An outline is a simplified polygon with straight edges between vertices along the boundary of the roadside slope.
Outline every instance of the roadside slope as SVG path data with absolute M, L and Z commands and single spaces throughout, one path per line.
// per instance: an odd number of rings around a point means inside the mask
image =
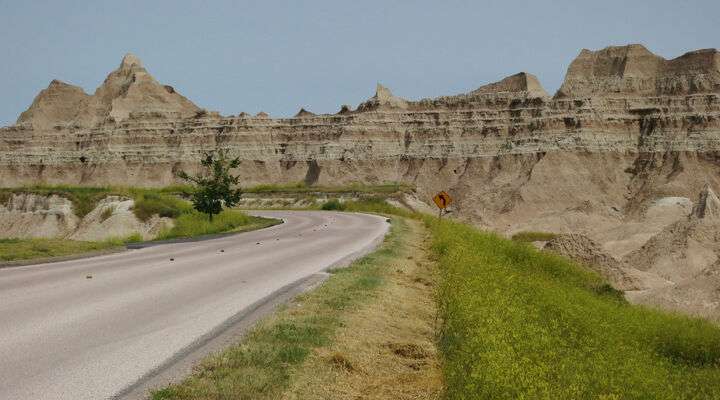
M 434 300 L 428 294 L 432 289 L 434 277 L 424 256 L 423 228 L 415 221 L 394 219 L 393 228 L 380 249 L 345 268 L 333 271 L 332 276 L 316 290 L 302 295 L 284 309 L 263 321 L 241 342 L 205 360 L 187 380 L 152 393 L 152 399 L 298 399 L 355 398 L 359 394 L 379 399 L 437 399 L 441 388 L 441 381 L 434 343 Z
M 558 399 L 716 399 L 720 389 L 720 328 L 702 320 L 665 313 L 630 304 L 597 274 L 557 255 L 541 252 L 527 244 L 516 243 L 462 224 L 428 217 L 426 221 L 433 235 L 433 248 L 441 275 L 438 293 L 442 323 L 440 344 L 448 399 L 504 399 L 527 398 Z

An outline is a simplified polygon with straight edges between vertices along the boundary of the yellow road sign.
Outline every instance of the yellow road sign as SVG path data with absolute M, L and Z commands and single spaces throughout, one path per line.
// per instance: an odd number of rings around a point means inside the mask
M 438 207 L 442 210 L 446 209 L 452 202 L 452 199 L 449 194 L 444 191 L 441 191 L 433 197 L 433 200 Z

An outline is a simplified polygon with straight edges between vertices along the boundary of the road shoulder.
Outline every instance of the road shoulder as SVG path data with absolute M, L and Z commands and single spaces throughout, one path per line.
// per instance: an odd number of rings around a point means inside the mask
M 437 311 L 434 293 L 436 274 L 427 252 L 429 238 L 423 227 L 415 221 L 407 221 L 409 228 L 403 248 L 395 259 L 388 263 L 384 272 L 385 282 L 369 300 L 347 311 L 342 318 L 342 326 L 327 345 L 316 348 L 301 367 L 295 371 L 289 387 L 281 397 L 285 400 L 330 399 L 346 400 L 359 398 L 384 399 L 439 399 L 441 393 L 442 381 L 435 341 Z
M 349 394 L 375 387 L 373 393 L 388 392 L 386 398 L 437 398 L 441 381 L 434 344 L 434 322 L 433 277 L 425 257 L 424 230 L 418 222 L 398 218 L 394 220 L 391 232 L 378 250 L 356 261 L 348 267 L 331 271 L 331 277 L 315 290 L 298 296 L 294 301 L 262 321 L 237 344 L 211 356 L 195 368 L 193 374 L 183 381 L 153 392 L 152 399 L 246 398 L 251 399 L 304 398 L 343 398 L 343 391 Z M 381 387 L 370 381 L 380 374 L 383 378 Z M 326 390 L 325 394 L 308 390 L 318 386 Z M 398 307 L 398 295 L 406 303 Z M 354 336 L 361 343 L 348 340 Z M 405 384 L 398 384 L 397 379 L 404 380 Z

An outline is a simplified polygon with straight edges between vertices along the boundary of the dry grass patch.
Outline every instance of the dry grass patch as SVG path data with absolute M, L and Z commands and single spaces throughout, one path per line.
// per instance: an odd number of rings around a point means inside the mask
M 442 382 L 435 342 L 435 329 L 437 313 L 434 292 L 436 277 L 427 255 L 428 239 L 425 230 L 415 221 L 407 221 L 411 228 L 408 237 L 408 244 L 393 264 L 389 265 L 385 283 L 371 300 L 360 307 L 346 312 L 342 318 L 342 326 L 328 343 L 315 349 L 293 377 L 290 387 L 281 398 L 285 400 L 332 399 L 440 399 Z
M 209 357 L 196 368 L 193 374 L 183 381 L 151 393 L 153 400 L 186 399 L 280 399 L 297 378 L 306 380 L 305 374 L 313 371 L 304 363 L 311 357 L 319 356 L 318 362 L 327 374 L 349 375 L 364 372 L 367 368 L 367 355 L 342 348 L 326 352 L 331 343 L 349 334 L 344 329 L 349 328 L 360 334 L 371 328 L 362 325 L 363 321 L 347 318 L 388 296 L 386 285 L 395 286 L 395 279 L 392 275 L 396 265 L 415 249 L 410 249 L 408 241 L 414 241 L 420 228 L 416 220 L 412 223 L 399 219 L 393 221 L 391 230 L 378 250 L 352 263 L 349 267 L 334 270 L 330 278 L 316 289 L 299 296 L 290 304 L 261 322 L 238 344 Z M 422 325 L 418 328 L 425 336 L 432 337 L 432 327 Z M 382 344 L 392 340 L 407 342 L 407 337 L 400 335 L 394 340 L 384 334 Z M 324 398 L 338 398 L 334 393 Z M 396 371 L 388 371 L 391 376 Z

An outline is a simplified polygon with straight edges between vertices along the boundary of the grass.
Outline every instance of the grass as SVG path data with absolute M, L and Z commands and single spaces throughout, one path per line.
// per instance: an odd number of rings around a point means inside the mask
M 158 192 L 146 191 L 136 191 L 134 194 L 135 201 L 133 209 L 134 214 L 142 221 L 146 221 L 154 215 L 158 215 L 161 217 L 173 218 L 174 219 L 193 212 L 192 206 L 189 202 L 172 195 Z
M 121 246 L 125 243 L 120 240 L 115 240 L 100 242 L 95 242 L 77 241 L 61 239 L 0 239 L 0 261 L 7 262 L 34 259 L 38 259 L 67 256 L 82 253 L 113 249 Z
M 105 221 L 112 216 L 115 210 L 115 207 L 106 207 L 101 213 L 100 217 L 101 221 Z
M 433 251 L 440 269 L 439 306 L 442 319 L 440 342 L 448 399 L 717 399 L 720 392 L 720 328 L 705 321 L 629 305 L 596 274 L 562 257 L 538 251 L 526 244 L 510 241 L 459 223 L 427 217 L 426 222 L 433 235 Z
M 410 218 L 417 218 L 418 214 L 393 206 L 386 202 L 384 198 L 380 197 L 369 197 L 363 199 L 341 202 L 336 199 L 331 199 L 320 205 L 319 209 L 324 210 L 371 213 L 386 215 L 395 215 Z
M 97 206 L 98 202 L 108 196 L 119 196 L 135 199 L 135 204 L 133 211 L 140 220 L 145 221 L 155 214 L 166 217 L 174 218 L 187 211 L 191 208 L 189 203 L 177 197 L 177 195 L 186 195 L 193 189 L 187 186 L 178 185 L 160 189 L 117 187 L 86 187 L 63 185 L 48 186 L 44 185 L 16 188 L 0 188 L 0 203 L 6 203 L 11 194 L 26 193 L 31 193 L 45 196 L 56 195 L 66 198 L 72 202 L 74 213 L 81 218 L 85 216 Z
M 552 240 L 558 236 L 557 234 L 549 232 L 529 231 L 523 231 L 512 235 L 511 239 L 518 242 L 527 242 L 544 241 L 548 241 Z
M 332 276 L 316 290 L 302 295 L 297 300 L 294 307 L 282 310 L 260 324 L 240 343 L 208 358 L 184 381 L 153 392 L 152 400 L 180 399 L 276 399 L 288 386 L 294 370 L 300 367 L 314 350 L 331 342 L 334 333 L 343 326 L 342 316 L 369 298 L 384 284 L 387 265 L 398 257 L 403 237 L 407 231 L 407 226 L 401 222 L 396 222 L 380 249 L 342 269 L 334 270 Z
M 360 183 L 355 183 L 347 185 L 330 186 L 316 185 L 309 186 L 302 182 L 281 185 L 283 184 L 269 184 L 259 185 L 244 189 L 244 192 L 251 193 L 271 193 L 275 192 L 290 193 L 365 193 L 388 194 L 411 191 L 414 186 L 393 182 L 375 185 L 368 185 Z
M 321 210 L 332 211 L 338 211 L 345 210 L 345 205 L 337 199 L 330 199 L 321 205 Z
M 436 303 L 434 297 L 437 274 L 433 264 L 428 260 L 429 252 L 426 231 L 420 222 L 404 219 L 410 229 L 399 249 L 398 257 L 394 257 L 384 269 L 384 283 L 369 300 L 347 310 L 342 314 L 342 325 L 331 338 L 328 344 L 316 348 L 300 368 L 294 369 L 289 388 L 282 393 L 282 400 L 328 399 L 341 400 L 367 399 L 386 400 L 434 400 L 440 398 L 442 391 L 442 378 L 436 346 Z
M 166 231 L 160 233 L 156 239 L 160 240 L 165 239 L 188 237 L 194 237 L 203 235 L 230 232 L 237 232 L 253 230 L 271 226 L 280 223 L 280 220 L 274 219 L 251 216 L 236 210 L 224 210 L 210 221 L 207 215 L 191 210 L 180 215 L 176 218 L 174 227 Z

